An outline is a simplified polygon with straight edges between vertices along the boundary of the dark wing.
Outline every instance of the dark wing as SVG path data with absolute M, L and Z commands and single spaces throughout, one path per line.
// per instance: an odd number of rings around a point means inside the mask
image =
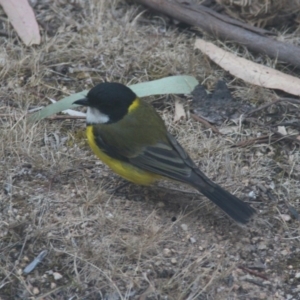
M 111 140 L 112 135 L 107 134 L 103 135 L 103 133 L 97 132 L 95 141 L 100 148 L 108 155 L 114 158 L 131 164 L 141 169 L 184 182 L 188 182 L 192 172 L 196 167 L 185 151 L 171 134 L 167 133 L 167 139 L 163 142 L 158 142 L 152 146 L 148 146 L 141 149 L 133 144 L 127 149 L 125 149 L 127 142 L 126 143 L 121 139 Z
M 183 182 L 188 183 L 206 196 L 218 206 L 233 219 L 241 223 L 247 223 L 255 212 L 253 208 L 225 190 L 221 187 L 214 183 L 201 172 L 174 137 L 167 133 L 167 136 L 163 135 L 163 141 L 158 142 L 151 146 L 145 147 L 141 149 L 136 145 L 128 145 L 128 142 L 120 142 L 120 139 L 113 140 L 111 135 L 104 136 L 96 135 L 96 143 L 102 150 L 112 157 L 130 163 L 135 166 L 144 170 L 151 172 Z M 105 137 L 110 140 L 105 141 Z
M 105 140 L 101 137 L 100 133 L 96 133 L 98 134 L 95 134 L 95 142 L 100 149 L 106 154 L 111 157 L 118 160 L 126 162 L 129 162 L 129 159 L 123 154 L 121 154 L 125 152 L 121 150 L 118 146 L 114 146 L 110 145 L 110 143 L 105 142 Z
M 134 157 L 129 158 L 129 162 L 135 166 L 148 171 L 171 178 L 176 180 L 183 181 L 187 181 L 191 174 L 194 164 L 187 154 L 174 137 L 173 137 L 168 132 L 167 136 L 170 143 L 160 142 L 152 146 L 145 147 L 143 151 L 138 155 Z
M 190 167 L 192 171 L 191 173 L 192 173 L 190 177 L 187 181 L 191 184 L 193 185 L 193 181 L 196 182 L 196 186 L 203 186 L 203 187 L 208 184 L 210 186 L 215 186 L 215 182 L 214 184 L 204 173 L 203 174 L 193 161 L 188 155 L 182 147 L 172 135 L 168 133 L 168 138 L 173 147 L 180 156 L 184 161 L 186 165 Z
M 148 171 L 190 184 L 198 189 L 205 188 L 214 187 L 215 185 L 205 174 L 201 172 L 186 152 L 173 136 L 169 133 L 167 133 L 168 143 L 158 143 L 154 146 L 146 147 L 142 153 L 134 158 L 130 158 L 129 161 L 134 165 Z

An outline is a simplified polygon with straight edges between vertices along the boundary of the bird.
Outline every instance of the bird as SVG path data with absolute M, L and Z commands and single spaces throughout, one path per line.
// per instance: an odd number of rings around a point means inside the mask
M 161 179 L 169 179 L 190 185 L 204 195 L 236 222 L 246 225 L 256 212 L 254 208 L 209 179 L 197 166 L 180 144 L 168 131 L 164 122 L 152 105 L 140 98 L 127 86 L 116 82 L 104 82 L 98 84 L 89 90 L 87 96 L 72 103 L 87 107 L 86 118 L 86 132 L 88 143 L 95 155 L 116 173 L 127 180 L 139 185 L 149 185 Z

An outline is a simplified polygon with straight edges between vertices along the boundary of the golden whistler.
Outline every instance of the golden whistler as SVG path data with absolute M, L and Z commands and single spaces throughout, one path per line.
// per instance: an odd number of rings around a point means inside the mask
M 131 89 L 119 83 L 106 83 L 99 84 L 90 90 L 86 98 L 75 101 L 74 104 L 82 105 L 87 107 L 87 130 L 86 130 L 88 142 L 94 153 L 117 174 L 130 181 L 142 185 L 148 185 L 161 178 L 167 178 L 188 184 L 198 190 L 236 221 L 242 223 L 247 223 L 255 211 L 252 207 L 213 182 L 203 174 L 175 138 L 168 132 L 162 119 L 151 105 L 138 98 Z

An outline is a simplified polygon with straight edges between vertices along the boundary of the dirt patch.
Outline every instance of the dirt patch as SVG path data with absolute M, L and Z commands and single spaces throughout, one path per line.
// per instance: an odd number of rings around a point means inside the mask
M 226 81 L 234 98 L 256 107 L 270 101 L 271 92 L 235 80 L 193 49 L 195 35 L 184 29 L 180 29 L 168 19 L 148 13 L 143 8 L 118 1 L 96 1 L 68 3 L 43 1 L 35 6 L 37 16 L 43 27 L 43 43 L 39 47 L 25 48 L 16 37 L 0 37 L 0 42 L 5 50 L 2 54 L 0 101 L 0 171 L 1 190 L 0 195 L 0 299 L 206 299 L 299 299 L 300 287 L 300 273 L 299 221 L 295 219 L 299 210 L 299 195 L 300 157 L 298 145 L 290 141 L 254 143 L 246 147 L 232 147 L 243 140 L 271 134 L 280 115 L 285 121 L 293 119 L 299 110 L 297 106 L 281 105 L 274 122 L 274 106 L 252 117 L 261 122 L 249 122 L 241 125 L 228 121 L 217 128 L 227 130 L 225 135 L 218 135 L 190 118 L 175 124 L 173 120 L 174 103 L 172 96 L 149 99 L 161 114 L 170 130 L 209 177 L 256 208 L 258 212 L 256 219 L 245 227 L 240 227 L 225 216 L 203 196 L 190 189 L 162 181 L 158 186 L 145 188 L 129 185 L 114 193 L 114 189 L 123 182 L 109 171 L 91 152 L 82 136 L 84 121 L 43 120 L 37 124 L 29 124 L 24 117 L 29 109 L 49 104 L 47 97 L 58 99 L 68 94 L 90 88 L 97 83 L 106 80 L 130 84 L 180 74 L 192 74 L 210 90 L 221 77 Z M 28 276 L 21 272 L 43 249 L 49 251 L 43 261 Z M 11 30 L 2 12 L 1 27 Z M 295 126 L 286 125 L 288 132 L 299 132 Z M 182 101 L 187 103 L 188 99 L 182 95 Z M 261 126 L 271 119 L 269 126 Z

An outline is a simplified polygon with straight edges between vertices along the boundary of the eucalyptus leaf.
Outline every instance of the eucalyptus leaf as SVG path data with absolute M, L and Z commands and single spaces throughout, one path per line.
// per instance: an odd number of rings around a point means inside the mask
M 175 94 L 187 94 L 191 93 L 194 89 L 198 82 L 193 76 L 183 75 L 173 76 L 160 79 L 148 82 L 139 83 L 129 86 L 139 97 L 142 97 L 154 95 Z M 43 119 L 52 115 L 68 109 L 77 106 L 72 104 L 77 100 L 83 98 L 87 95 L 88 91 L 84 89 L 84 91 L 77 93 L 71 95 L 60 100 L 55 103 L 51 104 L 39 111 L 35 113 L 29 117 L 29 121 L 35 122 Z
M 180 75 L 176 76 L 172 76 L 152 81 L 140 83 L 129 86 L 139 97 L 151 96 L 153 95 L 176 94 L 187 94 L 191 93 L 198 84 L 198 82 L 195 77 L 186 75 Z
M 73 101 L 74 102 L 79 99 L 83 98 L 87 95 L 88 91 L 86 90 L 81 92 L 73 94 L 47 106 L 29 117 L 29 121 L 35 122 L 43 119 L 48 117 L 52 115 L 68 109 L 72 107 L 74 108 L 77 105 L 73 105 Z

